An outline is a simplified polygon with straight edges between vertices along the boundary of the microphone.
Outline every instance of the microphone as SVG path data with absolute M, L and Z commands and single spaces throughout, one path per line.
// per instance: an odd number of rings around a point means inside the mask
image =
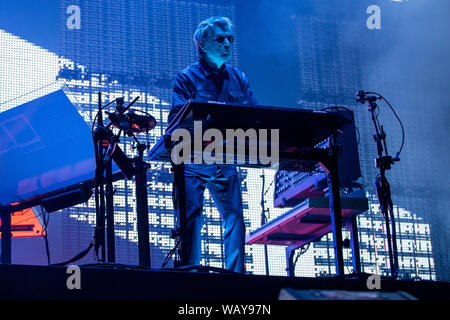
M 366 96 L 366 94 L 370 94 L 372 92 L 366 92 L 362 90 L 360 90 L 359 92 L 358 90 L 356 102 L 359 102 L 363 104 L 367 102 L 368 100 L 369 104 L 374 102 L 378 99 L 382 99 L 381 98 L 374 96 Z
M 357 96 L 357 98 L 356 102 L 359 102 L 364 104 L 366 100 L 365 97 L 365 92 L 363 90 L 359 90 L 361 91 L 358 91 Z

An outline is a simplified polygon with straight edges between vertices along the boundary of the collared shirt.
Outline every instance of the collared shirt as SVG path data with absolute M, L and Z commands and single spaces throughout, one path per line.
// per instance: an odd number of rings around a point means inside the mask
M 249 82 L 245 74 L 239 70 L 227 64 L 223 64 L 221 68 L 217 71 L 212 69 L 205 60 L 202 59 L 178 73 L 175 82 L 175 86 L 172 93 L 172 107 L 168 119 L 169 124 L 173 118 L 178 113 L 188 100 L 202 101 L 204 102 L 209 101 L 226 102 L 255 105 L 258 104 L 250 87 Z M 214 175 L 216 169 L 220 168 L 225 176 L 230 176 L 236 173 L 235 168 L 224 166 L 200 165 L 186 165 L 186 175 L 192 171 L 205 173 L 210 176 Z

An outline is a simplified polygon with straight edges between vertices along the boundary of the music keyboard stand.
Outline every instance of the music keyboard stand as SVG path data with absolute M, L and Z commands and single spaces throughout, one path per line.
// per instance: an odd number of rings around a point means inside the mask
M 285 170 L 300 170 L 295 164 L 304 160 L 310 160 L 319 163 L 328 174 L 329 197 L 331 222 L 336 265 L 336 273 L 339 277 L 344 275 L 342 227 L 341 205 L 340 200 L 338 166 L 338 159 L 339 147 L 332 144 L 328 149 L 313 148 L 305 153 L 300 147 L 295 151 L 290 150 L 292 146 L 314 146 L 313 140 L 322 140 L 336 134 L 343 119 L 337 114 L 298 109 L 275 107 L 195 102 L 188 101 L 169 126 L 164 137 L 150 150 L 149 155 L 150 160 L 157 160 L 170 161 L 170 134 L 177 128 L 187 128 L 197 120 L 207 121 L 212 128 L 223 128 L 230 125 L 237 128 L 276 128 L 275 124 L 284 123 L 283 131 L 280 136 L 280 140 L 283 145 L 279 154 L 280 161 L 279 168 Z M 182 175 L 184 167 L 174 168 L 175 175 Z M 184 253 L 182 248 L 180 254 L 182 266 L 186 261 Z M 185 222 L 185 207 L 179 209 L 183 216 L 179 218 Z M 255 167 L 259 168 L 265 166 L 259 165 L 243 165 L 239 166 Z M 183 205 L 185 198 L 178 200 L 178 205 Z M 248 112 L 251 112 L 254 118 L 248 120 Z M 177 182 L 185 180 L 174 177 Z M 181 233 L 181 243 L 184 239 Z M 207 125 L 202 129 L 208 129 Z

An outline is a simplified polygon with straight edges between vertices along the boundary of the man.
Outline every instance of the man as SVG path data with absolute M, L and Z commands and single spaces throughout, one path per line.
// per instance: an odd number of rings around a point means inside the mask
M 227 64 L 231 54 L 231 45 L 234 39 L 232 32 L 232 25 L 229 19 L 224 17 L 212 17 L 201 22 L 194 33 L 194 41 L 197 46 L 199 61 L 182 70 L 177 76 L 172 96 L 172 108 L 169 114 L 168 123 L 172 120 L 188 100 L 229 102 L 245 104 L 257 104 L 252 92 L 245 74 Z M 223 219 L 225 255 L 225 265 L 227 269 L 240 273 L 244 273 L 244 251 L 245 229 L 243 218 L 242 199 L 239 179 L 235 168 L 217 165 L 193 164 L 185 164 L 186 224 L 184 230 L 187 241 L 185 247 L 188 265 L 199 265 L 201 258 L 201 238 L 203 199 L 205 187 L 207 187 Z

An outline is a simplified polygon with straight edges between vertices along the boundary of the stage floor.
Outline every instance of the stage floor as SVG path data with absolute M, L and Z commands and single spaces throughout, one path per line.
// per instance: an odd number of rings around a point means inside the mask
M 0 265 L 0 300 L 6 300 L 10 299 L 45 300 L 100 299 L 179 300 L 279 300 L 280 290 L 289 288 L 294 293 L 297 289 L 304 292 L 311 291 L 382 292 L 396 293 L 401 292 L 420 300 L 448 300 L 450 296 L 450 282 L 397 280 L 381 279 L 379 284 L 380 289 L 369 290 L 367 283 L 367 275 L 362 275 L 358 278 L 310 278 L 246 275 L 230 273 L 166 270 L 156 269 L 140 269 L 132 266 L 113 264 L 94 265 L 80 265 L 78 271 L 65 267 L 47 266 L 11 265 Z

